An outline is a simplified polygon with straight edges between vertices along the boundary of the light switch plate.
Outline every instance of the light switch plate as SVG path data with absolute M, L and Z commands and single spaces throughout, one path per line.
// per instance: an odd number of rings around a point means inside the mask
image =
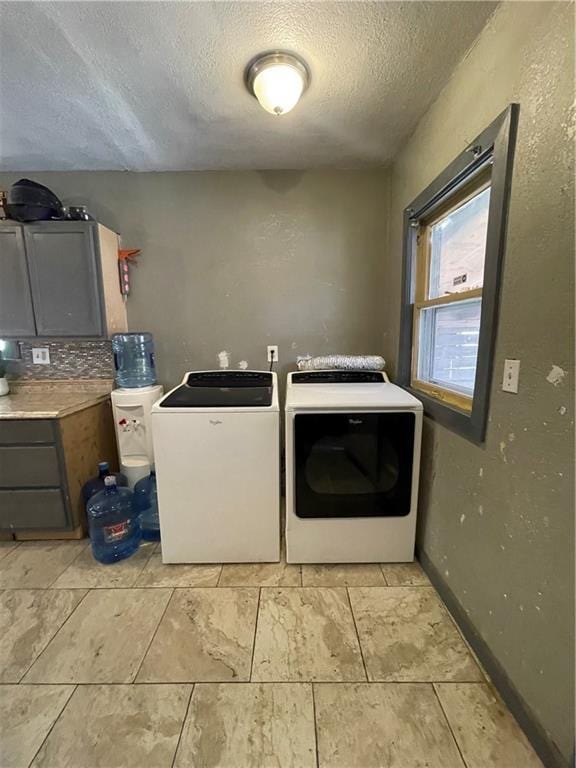
M 502 386 L 502 391 L 518 394 L 519 381 L 520 360 L 514 359 L 506 359 L 504 362 L 504 370 Z
M 46 365 L 50 365 L 50 355 L 49 348 L 32 348 L 32 360 L 33 364 Z

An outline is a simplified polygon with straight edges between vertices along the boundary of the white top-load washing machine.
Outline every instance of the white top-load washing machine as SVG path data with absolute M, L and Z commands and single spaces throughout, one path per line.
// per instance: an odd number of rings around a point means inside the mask
M 286 400 L 286 529 L 287 561 L 295 563 L 408 562 L 413 560 L 414 552 L 423 404 L 403 389 L 390 383 L 385 373 L 366 371 L 310 371 L 289 373 Z
M 163 562 L 168 563 L 275 562 L 280 556 L 279 483 L 279 411 L 276 373 L 242 370 L 232 371 L 187 372 L 181 384 L 154 405 L 152 411 L 152 425 L 158 493 Z

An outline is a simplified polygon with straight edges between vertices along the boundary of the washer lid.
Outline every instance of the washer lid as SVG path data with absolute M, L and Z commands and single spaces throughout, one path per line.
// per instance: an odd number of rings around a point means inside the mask
M 174 408 L 215 407 L 219 408 L 236 407 L 268 407 L 272 405 L 273 389 L 273 374 L 264 372 L 239 370 L 237 371 L 217 371 L 193 372 L 188 374 L 185 382 L 174 390 L 160 402 L 160 408 Z

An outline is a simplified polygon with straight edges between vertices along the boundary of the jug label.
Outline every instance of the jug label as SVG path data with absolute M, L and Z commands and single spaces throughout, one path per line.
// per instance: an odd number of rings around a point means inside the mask
M 131 522 L 130 518 L 120 523 L 110 526 L 106 526 L 103 528 L 104 540 L 107 543 L 115 542 L 125 537 L 129 532 Z

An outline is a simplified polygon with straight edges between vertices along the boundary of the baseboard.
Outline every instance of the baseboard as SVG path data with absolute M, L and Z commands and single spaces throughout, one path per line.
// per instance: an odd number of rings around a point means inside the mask
M 568 764 L 547 734 L 511 681 L 500 663 L 493 654 L 490 648 L 480 635 L 438 569 L 423 550 L 419 550 L 417 555 L 423 568 L 445 603 L 452 616 L 488 674 L 494 686 L 524 732 L 546 768 L 569 768 Z

